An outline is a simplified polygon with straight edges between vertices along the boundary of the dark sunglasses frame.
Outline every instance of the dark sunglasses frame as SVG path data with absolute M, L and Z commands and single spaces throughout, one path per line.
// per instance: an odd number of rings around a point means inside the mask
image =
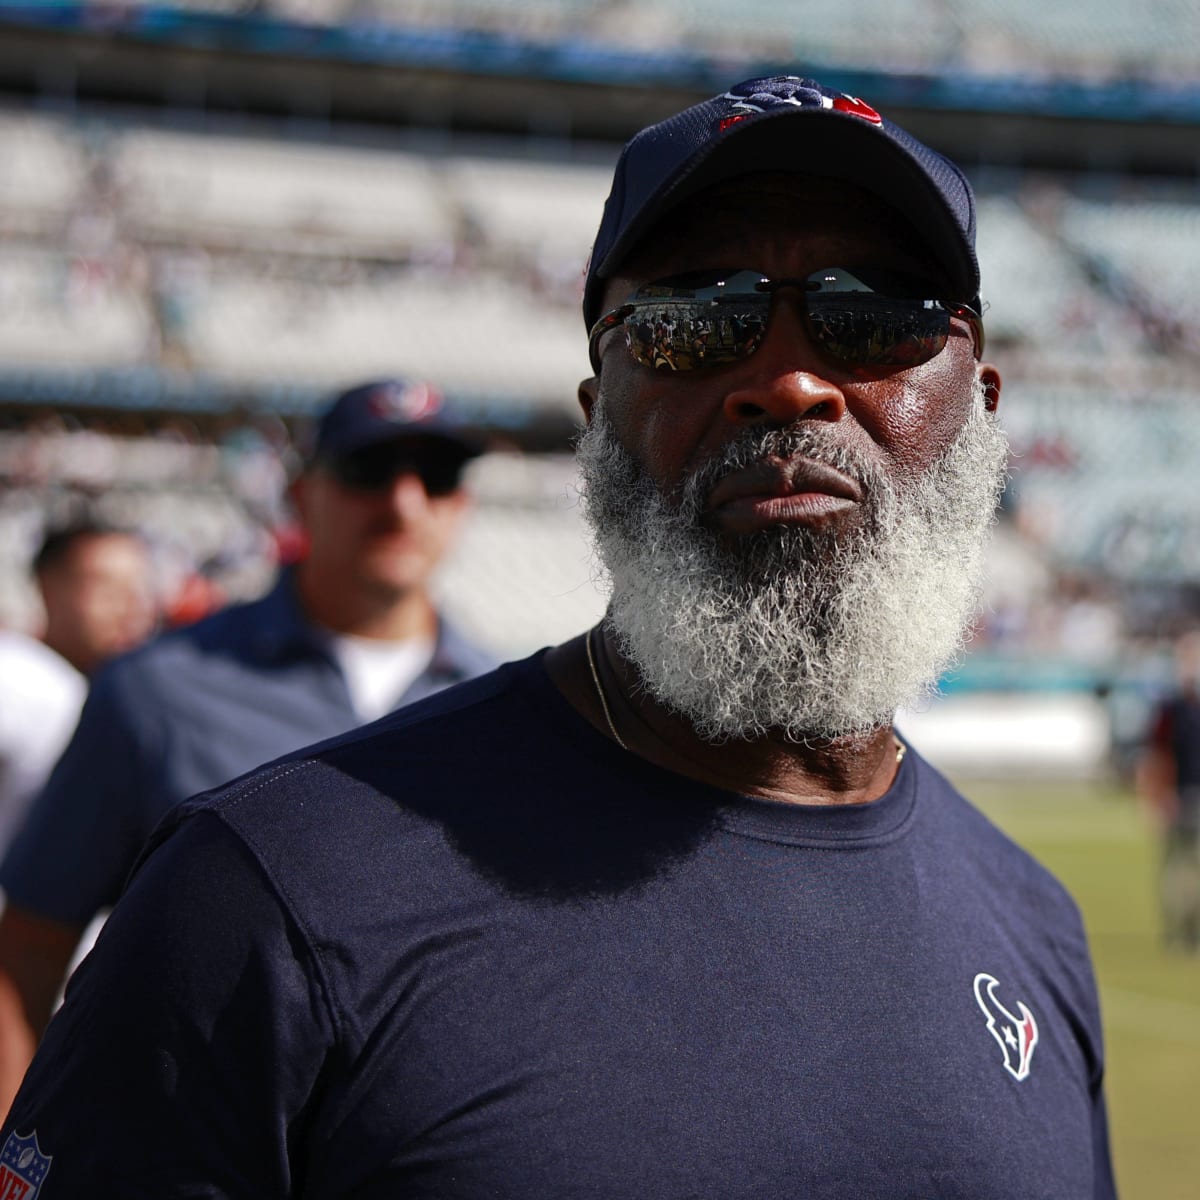
M 365 493 L 378 492 L 390 486 L 397 477 L 404 474 L 413 474 L 420 478 L 429 497 L 448 496 L 460 488 L 462 471 L 470 456 L 452 446 L 422 444 L 417 446 L 399 445 L 388 443 L 369 447 L 343 455 L 326 459 L 322 464 L 327 472 L 342 486 L 350 490 Z
M 752 355 L 764 341 L 775 291 L 786 287 L 798 291 L 804 320 L 814 346 L 832 361 L 850 366 L 904 369 L 930 360 L 941 352 L 951 331 L 952 317 L 970 325 L 976 360 L 983 356 L 984 336 L 981 314 L 969 305 L 933 297 L 928 282 L 895 272 L 831 267 L 812 272 L 808 277 L 772 279 L 754 268 L 700 271 L 642 284 L 625 303 L 600 317 L 589 332 L 589 355 L 594 371 L 599 371 L 598 341 L 608 332 L 624 325 L 628 349 L 639 364 L 655 369 L 688 372 L 726 366 Z M 741 342 L 705 344 L 700 353 L 683 352 L 675 361 L 658 361 L 651 350 L 639 353 L 629 324 L 632 318 L 652 319 L 683 306 L 697 309 L 689 319 L 711 325 L 714 317 L 741 323 L 747 330 Z M 870 286 L 864 280 L 873 277 L 888 289 Z

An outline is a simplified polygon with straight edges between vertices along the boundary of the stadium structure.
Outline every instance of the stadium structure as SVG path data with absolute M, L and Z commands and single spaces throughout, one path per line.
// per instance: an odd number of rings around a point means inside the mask
M 601 611 L 571 482 L 576 383 L 587 368 L 579 300 L 582 272 L 621 141 L 640 126 L 751 74 L 811 74 L 871 102 L 967 167 L 978 192 L 989 351 L 1006 376 L 1002 416 L 1014 443 L 1013 472 L 994 549 L 987 605 L 966 663 L 944 685 L 968 715 L 974 697 L 1014 699 L 1014 736 L 1034 763 L 1095 762 L 1133 740 L 1165 672 L 1167 639 L 1200 618 L 1200 469 L 1200 5 L 1197 1 L 867 0 L 846 7 L 704 0 L 285 0 L 193 3 L 0 4 L 0 622 L 32 620 L 24 567 L 44 523 L 82 500 L 148 531 L 172 594 L 199 578 L 229 598 L 259 589 L 289 538 L 280 494 L 306 415 L 338 386 L 389 373 L 428 378 L 499 451 L 479 463 L 475 522 L 441 585 L 459 620 L 500 651 L 517 654 L 580 629 Z

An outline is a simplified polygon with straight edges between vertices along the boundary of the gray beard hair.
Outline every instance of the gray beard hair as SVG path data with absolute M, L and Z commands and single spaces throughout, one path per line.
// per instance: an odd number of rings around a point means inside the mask
M 871 463 L 846 450 L 823 422 L 802 422 L 783 430 L 750 429 L 667 498 L 617 440 L 599 403 L 578 446 L 584 506 L 602 568 L 612 587 L 606 624 L 652 697 L 689 721 L 707 742 L 757 738 L 773 731 L 801 743 L 820 742 L 887 726 L 898 708 L 927 697 L 960 650 L 981 589 L 986 539 L 1005 480 L 1008 438 L 985 407 L 980 384 L 968 420 L 955 442 L 915 485 L 899 490 Z M 853 532 L 839 534 L 805 527 L 779 526 L 724 545 L 700 520 L 707 494 L 722 475 L 765 457 L 801 455 L 831 465 L 858 480 L 865 490 L 865 518 Z

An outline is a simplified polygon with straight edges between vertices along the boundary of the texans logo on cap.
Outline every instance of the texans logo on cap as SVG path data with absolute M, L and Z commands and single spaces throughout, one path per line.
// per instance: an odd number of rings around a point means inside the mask
M 368 412 L 380 419 L 404 422 L 418 421 L 429 418 L 441 408 L 441 396 L 425 383 L 415 382 L 410 384 L 384 383 L 372 389 L 367 400 Z
M 627 142 L 619 158 L 586 276 L 583 308 L 589 331 L 601 316 L 604 280 L 610 279 L 641 237 L 672 208 L 703 188 L 761 171 L 802 172 L 806 169 L 872 192 L 926 234 L 927 248 L 948 279 L 954 295 L 979 308 L 979 268 L 975 250 L 975 206 L 970 184 L 959 168 L 859 99 L 809 78 L 783 74 L 744 81 L 640 131 Z
M 752 80 L 736 86 L 719 98 L 730 101 L 735 114 L 718 121 L 718 131 L 722 132 L 753 114 L 781 107 L 818 108 L 847 113 L 877 126 L 883 123 L 879 113 L 860 99 L 845 94 L 827 93 L 798 77 L 783 76 L 767 79 Z

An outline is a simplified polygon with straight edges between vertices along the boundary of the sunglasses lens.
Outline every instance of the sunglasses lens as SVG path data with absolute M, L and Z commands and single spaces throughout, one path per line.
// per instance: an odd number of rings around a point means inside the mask
M 458 455 L 448 456 L 441 460 L 432 460 L 424 463 L 418 468 L 428 496 L 434 497 L 447 495 L 457 490 L 460 485 L 463 460 Z
M 371 447 L 334 460 L 329 465 L 330 472 L 343 487 L 364 492 L 379 491 L 391 485 L 396 478 L 405 474 L 414 474 L 420 478 L 427 494 L 432 497 L 447 495 L 458 488 L 464 459 L 456 447 L 430 443 L 412 446 L 387 444 Z
M 667 371 L 684 371 L 726 365 L 753 354 L 761 342 L 769 313 L 770 294 L 754 291 L 763 278 L 758 272 L 742 271 L 730 274 L 706 272 L 672 278 L 644 286 L 627 302 L 633 311 L 624 321 L 631 353 L 641 365 Z
M 624 324 L 630 350 L 638 363 L 657 370 L 688 371 L 727 365 L 749 356 L 759 347 L 765 334 L 775 285 L 756 270 L 709 271 L 644 284 L 627 302 Z M 889 270 L 827 268 L 814 273 L 802 283 L 808 329 L 817 346 L 830 358 L 856 366 L 913 366 L 930 360 L 944 349 L 950 328 L 950 314 L 938 301 L 928 298 L 937 291 L 926 281 Z
M 811 274 L 806 284 L 806 306 L 810 333 L 822 351 L 837 360 L 861 366 L 914 366 L 932 359 L 945 347 L 950 328 L 950 314 L 938 302 L 927 298 L 932 289 L 917 280 L 895 274 L 832 268 Z

